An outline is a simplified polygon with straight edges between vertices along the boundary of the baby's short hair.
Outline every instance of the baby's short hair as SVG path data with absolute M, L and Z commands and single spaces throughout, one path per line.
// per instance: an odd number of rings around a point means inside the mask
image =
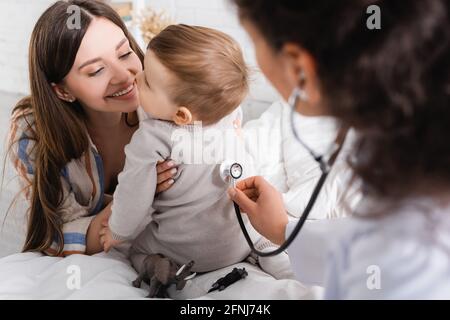
M 186 107 L 206 125 L 212 124 L 218 121 L 238 107 L 249 91 L 248 78 L 248 69 L 246 65 L 239 45 L 233 38 L 222 32 L 207 27 L 193 26 L 179 24 L 168 26 L 152 39 L 148 45 L 147 49 L 152 51 L 162 64 L 175 75 L 176 79 L 169 89 L 169 95 L 173 102 Z

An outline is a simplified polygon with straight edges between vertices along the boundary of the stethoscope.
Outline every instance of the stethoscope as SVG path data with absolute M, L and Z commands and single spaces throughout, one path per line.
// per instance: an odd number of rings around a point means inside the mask
M 289 99 L 288 103 L 291 107 L 291 111 L 290 122 L 292 131 L 296 139 L 309 153 L 319 165 L 321 171 L 321 175 L 299 220 L 290 235 L 280 247 L 272 251 L 267 252 L 263 252 L 256 249 L 250 237 L 243 221 L 240 209 L 236 202 L 233 201 L 234 207 L 238 221 L 247 242 L 252 251 L 257 255 L 262 257 L 273 256 L 284 252 L 290 245 L 296 237 L 302 228 L 312 209 L 332 167 L 343 145 L 347 131 L 344 127 L 340 129 L 335 141 L 328 151 L 321 155 L 317 154 L 302 140 L 298 134 L 294 124 L 295 109 L 297 104 L 297 99 L 302 99 L 303 91 L 297 87 Z M 243 168 L 239 163 L 226 161 L 220 165 L 220 174 L 223 180 L 228 183 L 235 188 L 236 180 L 243 175 Z M 326 154 L 330 154 L 329 158 L 325 160 Z

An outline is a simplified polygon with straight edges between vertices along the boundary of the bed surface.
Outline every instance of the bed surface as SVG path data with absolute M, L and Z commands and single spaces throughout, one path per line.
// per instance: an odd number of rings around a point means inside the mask
M 10 255 L 0 260 L 0 299 L 144 299 L 148 293 L 146 287 L 140 288 L 134 288 L 130 283 L 136 278 L 137 274 L 126 259 L 118 251 L 114 250 L 107 254 L 103 253 L 92 256 L 74 255 L 64 258 L 50 257 L 35 253 L 23 253 Z M 289 299 L 313 299 L 318 291 L 308 289 L 297 281 L 293 280 L 277 280 L 262 271 L 257 267 L 248 263 L 240 263 L 235 265 L 198 276 L 188 282 L 185 288 L 181 291 L 176 291 L 173 286 L 168 290 L 172 299 L 211 299 L 236 300 L 245 299 L 266 300 Z M 249 275 L 221 291 L 207 292 L 214 282 L 232 270 L 236 266 L 241 268 L 245 267 Z

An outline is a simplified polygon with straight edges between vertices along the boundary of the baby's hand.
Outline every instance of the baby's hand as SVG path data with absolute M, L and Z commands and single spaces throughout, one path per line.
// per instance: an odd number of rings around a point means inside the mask
M 104 221 L 102 224 L 103 228 L 101 229 L 99 233 L 100 237 L 100 242 L 103 247 L 104 251 L 107 252 L 113 247 L 114 247 L 118 245 L 123 241 L 119 241 L 112 238 L 111 230 L 109 228 L 108 221 Z

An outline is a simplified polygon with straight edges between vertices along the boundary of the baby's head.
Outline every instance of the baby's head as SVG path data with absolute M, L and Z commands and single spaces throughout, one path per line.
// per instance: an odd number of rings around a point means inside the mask
M 248 73 L 239 44 L 229 36 L 219 31 L 205 27 L 181 25 L 168 26 L 150 41 L 144 61 L 144 71 L 137 77 L 141 106 L 153 118 L 172 121 L 179 125 L 189 124 L 195 121 L 201 121 L 205 125 L 213 124 L 236 109 L 248 93 Z

